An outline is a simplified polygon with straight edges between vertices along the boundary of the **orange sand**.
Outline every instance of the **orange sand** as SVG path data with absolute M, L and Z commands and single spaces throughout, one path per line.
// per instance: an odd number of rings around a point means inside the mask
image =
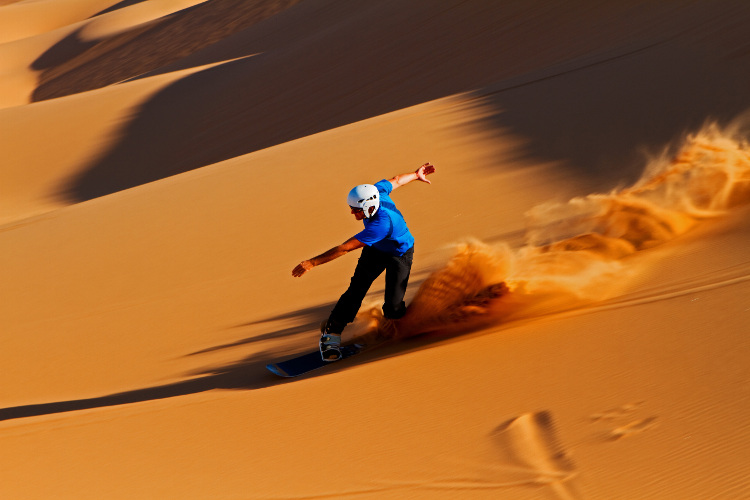
M 746 114 L 750 107 L 750 5 L 740 1 L 563 3 L 559 2 L 282 0 L 240 1 L 0 0 L 0 303 L 2 387 L 0 394 L 0 498 L 18 499 L 224 499 L 357 498 L 750 499 L 750 251 L 750 156 Z M 417 240 L 407 316 L 393 328 L 378 317 L 383 280 L 375 282 L 359 319 L 344 336 L 390 337 L 380 348 L 290 382 L 267 373 L 264 364 L 317 347 L 316 329 L 346 285 L 357 258 L 351 254 L 294 280 L 290 270 L 299 262 L 345 240 L 359 230 L 343 202 L 349 187 L 415 169 L 427 160 L 438 166 L 430 186 L 414 183 L 393 194 Z M 222 24 L 221 39 L 205 44 L 193 32 Z

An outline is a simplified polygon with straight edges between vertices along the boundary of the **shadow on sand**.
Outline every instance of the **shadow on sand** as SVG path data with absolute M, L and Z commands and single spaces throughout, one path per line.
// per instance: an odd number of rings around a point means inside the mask
M 615 9 L 609 25 L 591 26 L 560 22 L 554 8 L 537 14 L 528 21 L 538 28 L 528 32 L 509 22 L 516 16 L 530 15 L 523 6 L 476 2 L 438 9 L 425 3 L 404 8 L 403 2 L 380 2 L 370 12 L 353 2 L 337 2 L 335 8 L 322 8 L 318 2 L 302 2 L 275 18 L 191 59 L 187 67 L 240 58 L 187 76 L 157 93 L 135 110 L 132 118 L 121 130 L 113 146 L 60 187 L 61 195 L 74 202 L 88 200 L 369 118 L 444 97 L 468 92 L 485 101 L 491 115 L 480 125 L 518 135 L 528 141 L 520 154 L 538 161 L 552 161 L 605 189 L 618 182 L 631 183 L 640 173 L 643 163 L 637 148 L 653 151 L 686 131 L 692 131 L 709 118 L 725 122 L 750 106 L 750 95 L 745 91 L 750 65 L 728 53 L 716 54 L 694 42 L 690 30 L 702 9 L 714 10 L 703 4 L 655 13 Z M 643 36 L 616 34 L 644 20 L 650 20 Z M 538 43 L 517 43 L 516 36 L 527 37 L 532 31 Z M 722 15 L 748 17 L 748 8 Z M 571 37 L 582 43 L 558 45 L 558 40 Z M 63 45 L 51 51 L 72 50 Z
M 178 382 L 97 397 L 19 406 L 0 409 L 0 421 L 55 414 L 151 401 L 201 393 L 213 390 L 253 390 L 313 377 L 334 373 L 348 368 L 405 352 L 426 347 L 447 338 L 426 335 L 419 338 L 383 345 L 352 358 L 341 361 L 323 369 L 292 379 L 283 379 L 266 370 L 266 364 L 297 355 L 302 352 L 289 352 L 282 354 L 272 350 L 260 351 L 230 364 L 206 369 L 187 375 L 195 378 Z M 276 321 L 282 319 L 298 319 L 301 326 L 293 328 L 283 328 L 262 335 L 264 340 L 279 339 L 295 334 L 318 330 L 319 317 L 330 309 L 330 303 L 279 316 L 269 318 L 263 322 Z M 191 356 L 241 345 L 259 340 L 257 336 L 236 343 L 224 345 L 189 354 Z

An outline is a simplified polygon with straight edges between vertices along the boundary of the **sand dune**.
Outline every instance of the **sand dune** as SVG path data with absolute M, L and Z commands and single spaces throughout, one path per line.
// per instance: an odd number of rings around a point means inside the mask
M 3 377 L 0 399 L 0 498 L 490 498 L 621 499 L 750 498 L 748 410 L 748 339 L 750 159 L 747 142 L 750 7 L 739 1 L 672 3 L 620 1 L 599 5 L 550 2 L 419 2 L 330 0 L 194 1 L 25 0 L 0 3 L 0 229 L 0 313 Z M 411 185 L 393 195 L 417 239 L 407 317 L 394 325 L 380 318 L 381 277 L 345 338 L 388 339 L 379 347 L 300 379 L 284 381 L 265 371 L 265 363 L 316 348 L 316 328 L 345 288 L 356 259 L 350 255 L 295 280 L 289 274 L 296 263 L 350 237 L 358 230 L 343 202 L 348 188 L 415 168 L 428 160 L 439 167 L 431 185 Z

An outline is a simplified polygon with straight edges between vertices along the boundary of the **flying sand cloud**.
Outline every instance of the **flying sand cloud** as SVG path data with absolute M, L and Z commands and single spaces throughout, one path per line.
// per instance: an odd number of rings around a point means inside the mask
M 750 149 L 744 136 L 744 120 L 740 118 L 725 128 L 710 122 L 698 132 L 685 138 L 675 154 L 664 153 L 648 163 L 640 180 L 632 186 L 605 194 L 592 194 L 560 204 L 545 204 L 532 209 L 528 214 L 530 225 L 525 246 L 515 249 L 505 244 L 490 245 L 473 239 L 457 245 L 454 255 L 444 266 L 431 274 L 417 291 L 406 317 L 395 325 L 385 321 L 375 308 L 363 312 L 360 316 L 372 321 L 369 334 L 381 338 L 406 337 L 434 331 L 456 332 L 523 317 L 553 312 L 611 297 L 633 269 L 623 260 L 634 253 L 652 248 L 677 238 L 703 220 L 719 216 L 750 201 Z

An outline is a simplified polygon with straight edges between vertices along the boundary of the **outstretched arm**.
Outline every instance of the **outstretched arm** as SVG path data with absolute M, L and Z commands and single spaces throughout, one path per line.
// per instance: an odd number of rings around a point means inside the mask
M 389 178 L 394 190 L 415 180 L 419 180 L 430 184 L 431 182 L 426 177 L 426 176 L 435 172 L 435 167 L 428 162 L 419 167 L 416 171 L 398 175 L 390 179 Z
M 331 261 L 346 254 L 351 251 L 361 248 L 366 245 L 353 237 L 342 244 L 332 248 L 320 255 L 308 260 L 303 261 L 293 269 L 292 274 L 295 277 L 300 277 L 310 270 L 314 267 Z

